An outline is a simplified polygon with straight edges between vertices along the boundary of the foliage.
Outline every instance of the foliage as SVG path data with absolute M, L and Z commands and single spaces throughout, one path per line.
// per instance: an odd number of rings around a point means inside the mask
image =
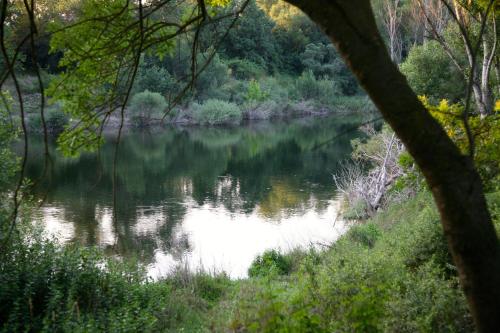
M 46 108 L 44 112 L 45 122 L 48 133 L 56 136 L 63 132 L 69 123 L 69 119 L 67 115 L 62 111 L 60 105 L 55 105 Z M 30 117 L 29 122 L 29 131 L 36 133 L 43 133 L 43 125 L 40 113 L 36 113 Z
M 336 52 L 333 45 L 329 44 L 324 44 L 320 43 L 314 44 L 312 43 L 307 45 L 305 50 L 302 56 L 302 62 L 306 70 L 311 70 L 316 77 L 327 77 L 332 78 L 335 74 L 337 65 L 335 61 L 337 57 Z
M 242 117 L 242 113 L 240 109 L 236 104 L 223 101 L 215 99 L 210 99 L 200 105 L 201 104 L 197 104 L 193 105 L 193 110 L 192 115 L 195 121 L 200 124 L 218 125 L 221 124 L 237 124 L 241 121 Z
M 227 61 L 227 64 L 231 70 L 232 75 L 237 79 L 241 80 L 245 80 L 258 79 L 262 77 L 266 74 L 266 70 L 259 65 L 247 59 L 234 58 Z
M 103 114 L 108 115 L 123 107 L 128 100 L 128 91 L 134 78 L 135 68 L 144 52 L 155 55 L 161 58 L 170 53 L 174 45 L 173 37 L 184 32 L 191 25 L 196 24 L 198 20 L 191 20 L 189 13 L 189 5 L 180 7 L 180 13 L 168 24 L 163 24 L 163 15 L 153 15 L 154 12 L 148 13 L 148 18 L 140 24 L 138 15 L 139 7 L 136 2 L 117 0 L 103 2 L 98 0 L 89 0 L 81 3 L 76 17 L 78 24 L 67 26 L 67 22 L 56 22 L 51 28 L 51 49 L 53 53 L 62 52 L 63 56 L 58 65 L 62 71 L 57 79 L 52 81 L 47 93 L 56 100 L 64 102 L 64 112 L 79 122 L 74 126 L 67 129 L 58 139 L 63 151 L 69 155 L 74 155 L 83 150 L 95 150 L 102 140 L 99 134 Z M 217 1 L 213 3 L 218 6 L 226 2 Z M 185 23 L 186 27 L 177 29 Z M 169 10 L 162 7 L 163 11 Z
M 213 98 L 224 98 L 223 91 L 219 88 L 229 82 L 229 68 L 225 62 L 221 60 L 217 53 L 208 65 L 195 81 L 196 96 L 199 101 L 204 101 Z M 199 66 L 204 64 L 207 60 L 207 54 L 203 54 L 198 57 Z
M 30 239 L 21 236 L 11 243 L 8 249 L 0 254 L 0 280 L 2 284 L 0 291 L 0 331 L 5 332 L 31 331 L 86 332 L 134 331 L 149 332 L 170 332 L 186 329 L 194 330 L 203 324 L 203 313 L 224 294 L 230 284 L 226 276 L 214 277 L 200 274 L 180 283 L 179 273 L 167 280 L 152 282 L 144 277 L 144 273 L 137 265 L 121 263 L 113 259 L 106 259 L 98 250 L 71 246 L 62 248 L 53 241 L 43 239 L 30 230 Z
M 351 96 L 356 94 L 360 91 L 356 80 L 344 63 L 336 51 L 333 45 L 321 43 L 312 43 L 307 45 L 304 51 L 301 55 L 301 60 L 305 71 L 312 71 L 316 78 L 322 78 L 334 80 L 340 91 L 344 95 Z
M 290 273 L 292 265 L 290 259 L 279 252 L 275 250 L 269 250 L 260 255 L 255 258 L 248 270 L 248 275 L 251 277 L 260 277 L 276 275 L 286 275 Z
M 4 91 L 0 91 L 2 99 L 0 102 L 0 236 L 0 242 L 4 242 L 5 229 L 10 211 L 10 203 L 11 191 L 13 183 L 13 179 L 19 167 L 18 163 L 18 159 L 12 149 L 13 144 L 17 138 L 18 132 L 9 111 L 12 106 L 12 99 L 8 93 Z
M 251 1 L 246 8 L 245 12 L 236 24 L 234 28 L 230 30 L 227 36 L 222 42 L 221 48 L 224 55 L 228 58 L 233 58 L 244 59 L 256 64 L 270 72 L 279 66 L 280 58 L 273 32 L 274 24 L 266 14 L 258 7 L 254 1 Z
M 468 123 L 474 139 L 474 158 L 477 168 L 487 187 L 495 178 L 499 177 L 500 171 L 500 116 L 497 111 L 495 114 L 485 117 L 473 114 L 468 117 Z M 443 127 L 450 137 L 458 146 L 464 154 L 468 154 L 470 147 L 463 119 L 463 107 L 459 104 L 450 104 L 447 100 L 443 100 L 437 105 L 431 104 L 426 97 L 421 97 L 420 99 L 429 111 L 438 121 Z
M 133 113 L 131 118 L 134 125 L 138 127 L 142 127 L 149 126 L 154 120 L 158 120 L 162 116 L 163 112 L 167 106 L 167 103 L 164 97 L 160 94 L 156 92 L 151 92 L 147 90 L 133 96 L 130 106 L 130 111 Z
M 372 248 L 377 240 L 381 235 L 381 231 L 377 225 L 372 223 L 367 223 L 365 224 L 357 225 L 350 229 L 349 234 L 350 237 L 353 242 L 357 242 L 368 247 Z
M 336 97 L 340 92 L 338 87 L 333 81 L 326 79 L 316 79 L 312 71 L 306 71 L 297 79 L 295 85 L 296 92 L 296 97 L 301 100 L 305 101 L 310 100 L 319 103 L 324 106 L 331 106 L 334 102 Z
M 260 102 L 266 100 L 269 96 L 268 92 L 262 91 L 260 84 L 255 80 L 251 80 L 249 83 L 246 98 L 247 101 L 251 101 Z
M 462 97 L 465 90 L 465 84 L 462 74 L 457 68 L 453 66 L 449 58 L 438 43 L 434 41 L 429 41 L 422 45 L 415 46 L 411 49 L 405 62 L 401 64 L 401 70 L 406 76 L 411 87 L 415 90 L 417 94 L 425 95 L 433 99 L 441 99 L 443 98 L 454 101 L 458 100 Z
M 0 279 L 2 283 L 2 291 L 0 295 L 2 331 L 22 331 L 26 330 L 43 331 L 86 329 L 100 331 L 131 329 L 151 330 L 156 320 L 153 313 L 161 309 L 158 303 L 159 297 L 166 297 L 165 292 L 152 285 L 140 286 L 141 279 L 137 273 L 127 269 L 109 266 L 108 272 L 100 267 L 103 261 L 93 250 L 69 248 L 62 251 L 52 244 L 17 240 L 8 251 L 2 254 L 0 270 Z M 153 298 L 144 297 L 154 291 L 157 296 Z
M 175 96 L 175 80 L 168 71 L 164 68 L 154 65 L 147 67 L 143 65 L 140 69 L 136 80 L 134 84 L 134 90 L 138 92 L 142 92 L 146 90 L 153 92 L 159 93 L 162 95 L 171 95 Z

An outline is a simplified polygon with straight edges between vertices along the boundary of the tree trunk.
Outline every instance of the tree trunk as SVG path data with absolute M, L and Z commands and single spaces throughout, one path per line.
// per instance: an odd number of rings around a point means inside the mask
M 496 78 L 496 82 L 498 94 L 500 95 L 500 61 L 498 57 L 497 56 L 495 62 L 494 66 Z
M 485 88 L 484 84 L 483 75 L 479 73 L 479 68 L 477 58 L 477 54 L 474 58 L 473 50 L 469 46 L 466 40 L 466 36 L 462 36 L 464 43 L 466 53 L 470 68 L 474 67 L 474 71 L 472 73 L 472 77 L 473 83 L 472 83 L 474 98 L 476 104 L 477 110 L 481 116 L 485 116 L 489 114 L 487 107 L 484 100 L 485 94 L 483 89 Z M 467 77 L 466 77 L 466 79 L 472 79 Z M 485 87 L 488 89 L 488 86 Z M 484 57 L 486 58 L 486 54 Z
M 489 115 L 493 113 L 494 106 L 493 99 L 493 94 L 490 83 L 490 74 L 495 52 L 496 52 L 496 40 L 494 45 L 489 45 L 487 34 L 483 34 L 483 53 L 482 70 L 481 81 L 482 99 L 485 109 L 485 115 Z
M 285 0 L 301 9 L 325 31 L 359 81 L 379 109 L 385 119 L 405 145 L 421 169 L 431 190 L 440 213 L 443 227 L 453 259 L 458 269 L 461 284 L 465 294 L 478 331 L 483 332 L 496 332 L 500 327 L 500 255 L 498 239 L 487 207 L 480 178 L 470 158 L 461 154 L 456 146 L 420 102 L 395 64 L 391 61 L 377 28 L 369 0 Z

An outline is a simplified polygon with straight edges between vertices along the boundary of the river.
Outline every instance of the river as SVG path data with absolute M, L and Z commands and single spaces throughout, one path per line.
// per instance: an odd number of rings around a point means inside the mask
M 240 127 L 170 127 L 145 131 L 127 130 L 122 137 L 116 169 L 116 205 L 113 204 L 113 155 L 117 134 L 109 133 L 99 153 L 86 153 L 76 158 L 65 158 L 58 152 L 54 143 L 49 146 L 53 161 L 45 177 L 35 189 L 34 196 L 44 202 L 35 218 L 49 234 L 56 235 L 61 242 L 100 246 L 108 255 L 136 258 L 144 264 L 150 277 L 158 278 L 181 266 L 193 271 L 225 272 L 233 278 L 244 278 L 252 259 L 267 249 L 278 248 L 285 252 L 298 247 L 320 247 L 335 240 L 347 227 L 337 218 L 339 203 L 332 176 L 339 167 L 339 162 L 348 158 L 351 152 L 350 141 L 360 133 L 353 130 L 360 121 L 356 116 L 333 116 L 329 117 L 296 119 L 287 121 L 250 123 Z M 38 179 L 44 170 L 43 139 L 32 135 L 27 174 L 32 179 Z

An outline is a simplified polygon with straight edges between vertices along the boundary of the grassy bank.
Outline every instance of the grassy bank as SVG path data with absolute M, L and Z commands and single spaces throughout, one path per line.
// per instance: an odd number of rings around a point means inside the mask
M 422 193 L 407 202 L 394 204 L 365 223 L 354 226 L 338 241 L 323 251 L 298 252 L 283 256 L 275 252 L 268 253 L 254 262 L 247 280 L 231 281 L 225 276 L 179 273 L 158 282 L 148 281 L 136 265 L 120 263 L 103 258 L 97 250 L 74 247 L 63 248 L 48 241 L 19 241 L 2 255 L 0 266 L 0 320 L 3 332 L 34 331 L 77 331 L 234 332 L 416 332 L 469 332 L 473 330 L 463 294 L 459 288 L 455 269 L 449 256 L 436 209 L 428 193 Z M 500 193 L 488 195 L 496 226 L 500 225 Z

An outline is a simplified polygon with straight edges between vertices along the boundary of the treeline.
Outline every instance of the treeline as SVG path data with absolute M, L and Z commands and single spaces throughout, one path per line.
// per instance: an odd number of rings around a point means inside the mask
M 164 51 L 157 48 L 142 55 L 134 85 L 129 99 L 127 117 L 130 124 L 141 127 L 160 122 L 170 122 L 196 124 L 217 124 L 238 123 L 244 119 L 268 119 L 310 114 L 323 114 L 333 111 L 369 111 L 374 109 L 333 47 L 317 27 L 303 13 L 281 1 L 250 1 L 243 13 L 234 24 L 231 19 L 215 20 L 201 29 L 198 44 L 194 44 L 195 33 L 187 33 L 166 44 Z M 61 74 L 70 70 L 65 59 L 70 49 L 84 45 L 60 46 L 52 40 L 62 27 L 73 24 L 86 17 L 88 1 L 74 0 L 55 3 L 40 1 L 39 38 L 35 40 L 38 65 L 43 69 L 42 74 L 50 99 L 52 90 L 48 87 L 57 85 Z M 34 75 L 35 68 L 28 45 L 20 42 L 30 28 L 28 19 L 20 6 L 18 18 L 13 20 L 9 33 L 10 46 L 21 44 L 17 65 L 23 74 L 19 78 L 22 90 L 29 95 L 27 106 L 32 131 L 42 130 L 42 122 L 39 113 L 38 81 Z M 61 132 L 69 122 L 70 114 L 65 114 L 64 99 L 59 96 L 54 96 L 59 102 L 50 104 L 46 111 L 48 130 L 52 132 Z M 158 20 L 180 20 L 192 4 L 175 1 L 157 11 Z M 215 18 L 229 16 L 238 4 L 218 8 Z M 113 88 L 121 94 L 126 90 L 124 85 Z M 118 120 L 112 116 L 108 125 L 116 125 Z M 196 55 L 193 60 L 194 48 Z
M 184 107 L 191 102 L 202 103 L 209 99 L 217 99 L 237 105 L 244 110 L 254 109 L 255 105 L 242 105 L 246 102 L 271 100 L 283 106 L 288 101 L 314 101 L 317 109 L 325 108 L 332 109 L 339 106 L 335 98 L 325 99 L 324 96 L 354 96 L 362 94 L 358 84 L 328 40 L 318 27 L 296 8 L 277 0 L 252 0 L 235 23 L 230 19 L 216 19 L 199 30 L 198 43 L 194 45 L 195 33 L 187 33 L 144 54 L 133 93 L 148 91 L 162 94 L 166 104 L 150 99 L 159 108 L 168 106 L 175 101 Z M 373 5 L 379 27 L 391 57 L 399 65 L 416 92 L 438 101 L 443 98 L 456 102 L 465 99 L 466 83 L 474 63 L 473 84 L 473 99 L 481 112 L 491 113 L 494 108 L 495 94 L 499 93 L 500 60 L 495 46 L 496 22 L 480 16 L 481 4 L 474 4 L 456 9 L 456 14 L 451 13 L 441 1 L 373 0 Z M 50 82 L 50 75 L 56 75 L 69 69 L 61 61 L 67 50 L 50 41 L 56 32 L 86 17 L 91 1 L 73 0 L 58 1 L 38 0 L 37 15 L 36 58 L 38 65 L 48 73 L 44 79 Z M 34 65 L 29 43 L 23 41 L 30 29 L 29 20 L 19 2 L 11 8 L 10 23 L 6 30 L 6 41 L 12 52 L 20 44 L 17 65 L 28 74 L 33 74 Z M 192 7 L 191 2 L 173 1 L 150 15 L 160 22 L 180 21 Z M 230 1 L 227 6 L 214 8 L 214 18 L 230 16 L 239 3 Z M 35 80 L 21 80 L 27 93 L 38 89 Z M 188 89 L 183 91 L 193 78 L 192 67 L 205 68 Z M 265 109 L 269 113 L 281 113 L 268 105 Z M 359 103 L 346 108 L 364 107 Z

